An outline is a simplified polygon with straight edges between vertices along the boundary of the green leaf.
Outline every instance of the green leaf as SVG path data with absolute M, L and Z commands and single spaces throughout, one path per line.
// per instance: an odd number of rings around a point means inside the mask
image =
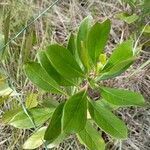
M 51 148 L 50 149 L 57 146 L 66 138 L 66 134 L 62 133 L 63 134 L 60 134 L 56 140 L 49 144 L 47 144 L 47 148 Z
M 104 99 L 99 99 L 101 100 L 97 100 L 96 103 L 102 106 L 111 111 L 118 109 L 120 106 L 112 105 L 114 104 L 110 103 Z
M 101 87 L 100 90 L 100 92 L 103 98 L 110 103 L 114 104 L 112 105 L 125 106 L 144 106 L 144 99 L 142 95 L 141 94 L 126 90 L 120 89 L 111 88 L 105 87 Z
M 111 112 L 106 108 L 101 105 L 91 101 L 90 103 L 89 101 L 89 111 L 92 118 L 100 128 L 113 137 L 117 139 L 126 139 L 127 137 L 127 130 L 126 126 L 123 121 L 122 121 L 118 118 Z
M 133 42 L 132 40 L 128 40 L 124 42 L 123 42 L 117 46 L 110 57 L 108 61 L 104 67 L 102 71 L 104 72 L 108 72 L 111 68 L 120 63 L 123 61 L 128 60 L 126 59 L 131 59 L 133 56 Z
M 92 125 L 88 120 L 85 127 L 81 132 L 80 131 L 77 135 L 80 142 L 81 140 L 81 143 L 84 143 L 86 147 L 88 147 L 89 150 L 105 150 L 105 144 L 103 139 L 98 132 Z
M 35 149 L 42 145 L 44 142 L 44 135 L 46 128 L 47 127 L 43 127 L 41 128 L 34 133 L 27 139 L 23 145 L 23 149 L 31 149 L 29 150 L 34 149 Z
M 73 56 L 76 56 L 76 36 L 73 34 L 71 34 L 69 38 L 69 39 L 68 43 L 67 48 L 71 53 Z
M 82 91 L 78 93 L 69 98 L 65 104 L 63 112 L 62 123 L 62 128 L 65 133 L 76 133 L 82 130 L 83 129 L 84 129 L 86 123 L 87 117 L 87 103 L 86 92 L 84 91 Z
M 86 47 L 86 45 L 82 40 L 81 42 L 81 59 L 83 64 L 85 68 L 84 71 L 87 72 L 89 68 L 90 64 L 89 66 L 89 60 L 88 51 Z
M 22 108 L 20 107 L 16 107 L 18 108 L 14 108 L 11 110 L 5 111 L 2 117 L 2 122 L 3 124 L 7 124 L 17 113 L 21 112 Z
M 84 19 L 83 20 L 80 25 L 79 30 L 77 36 L 77 47 L 78 55 L 81 61 L 85 68 L 88 68 L 88 51 L 86 47 L 87 43 L 87 39 L 90 27 L 91 27 L 92 18 L 93 17 L 89 16 Z
M 35 149 L 39 147 L 40 146 L 45 143 L 46 144 L 45 140 L 44 139 L 44 135 L 47 127 L 43 127 L 41 128 L 30 136 L 28 140 L 27 138 L 27 142 L 26 140 L 23 146 L 23 149 Z M 45 147 L 50 148 L 51 148 L 55 147 L 61 143 L 64 139 L 66 136 L 67 135 L 61 134 L 56 140 L 49 144 L 48 140 L 47 142 L 47 146 Z
M 124 61 L 122 61 L 115 65 L 111 68 L 110 69 L 108 72 L 104 73 L 102 73 L 102 75 L 96 79 L 97 81 L 101 80 L 105 80 L 116 77 L 117 76 L 118 76 L 127 70 L 133 63 L 135 59 L 134 57 L 129 59 L 128 59 Z
M 29 110 L 28 111 L 28 112 L 36 126 L 37 127 L 41 125 L 47 121 L 51 116 L 54 110 L 55 109 L 50 108 L 52 109 L 46 108 L 33 108 Z M 9 124 L 17 128 L 24 129 L 29 129 L 34 127 L 34 125 L 29 118 L 25 113 L 24 111 L 21 111 L 15 115 L 9 122 L 8 124 Z
M 56 70 L 57 71 L 64 77 L 68 79 L 70 82 L 70 79 L 80 77 L 84 77 L 83 71 L 81 69 L 72 55 L 67 49 L 63 47 L 58 45 L 59 44 L 56 44 L 49 46 L 47 50 L 48 51 L 45 51 L 46 54 L 51 63 Z
M 44 139 L 50 142 L 51 144 L 56 138 L 57 140 L 57 138 L 61 133 L 61 121 L 62 115 L 64 104 L 65 103 L 61 103 L 56 109 L 54 112 L 49 124 L 49 125 L 45 133 Z
M 120 19 L 124 21 L 129 24 L 133 23 L 140 17 L 138 15 L 134 14 L 130 15 L 126 13 L 120 13 L 116 15 L 116 18 Z
M 111 25 L 110 20 L 107 19 L 107 20 L 102 23 L 97 22 L 92 26 L 88 35 L 88 40 L 87 44 L 88 50 L 89 55 L 92 60 L 94 64 L 96 64 L 99 58 L 100 54 L 104 53 L 103 51 L 109 36 Z
M 67 48 L 71 53 L 74 57 L 77 62 L 82 69 L 83 66 L 80 60 L 77 50 L 77 44 L 76 46 L 77 39 L 76 35 L 75 35 L 71 33 L 68 43 Z
M 40 51 L 38 54 L 38 59 L 41 65 L 50 76 L 60 85 L 64 86 L 69 85 L 74 85 L 72 84 L 59 74 L 56 70 L 52 65 L 50 61 L 46 55 L 45 51 Z
M 38 104 L 37 97 L 38 99 L 38 94 L 32 93 L 31 93 L 28 95 L 27 96 L 25 103 L 27 109 L 28 107 L 28 109 L 36 107 Z
M 50 77 L 48 73 L 40 66 L 40 64 L 33 62 L 29 62 L 31 63 L 27 63 L 24 68 L 25 70 L 25 72 L 28 78 L 35 84 L 42 89 L 46 91 L 55 92 L 64 93 L 60 88 L 59 86 L 54 79 Z

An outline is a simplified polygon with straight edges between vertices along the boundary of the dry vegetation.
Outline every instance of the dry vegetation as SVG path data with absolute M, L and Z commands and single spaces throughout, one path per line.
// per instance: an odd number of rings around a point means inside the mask
M 115 18 L 115 14 L 122 11 L 130 11 L 129 6 L 123 4 L 117 0 L 60 0 L 53 8 L 46 13 L 12 42 L 9 45 L 6 49 L 6 58 L 0 63 L 0 67 L 4 69 L 8 76 L 9 81 L 11 85 L 19 94 L 19 97 L 23 102 L 27 93 L 32 91 L 37 92 L 37 90 L 26 78 L 22 69 L 23 65 L 27 58 L 36 59 L 35 55 L 38 50 L 43 48 L 50 43 L 58 42 L 65 45 L 67 41 L 66 40 L 70 33 L 76 31 L 77 28 L 81 20 L 86 16 L 90 14 L 94 17 L 95 20 L 103 20 L 106 18 L 110 18 L 112 22 L 112 27 L 110 39 L 106 50 L 107 54 L 111 53 L 113 47 L 122 40 L 126 39 L 133 34 L 134 25 L 129 25 Z M 107 150 L 150 150 L 150 109 L 148 106 L 144 108 L 136 108 L 118 109 L 118 115 L 123 118 L 128 125 L 129 129 L 129 138 L 125 141 L 112 141 L 108 136 Z M 18 31 L 19 31 L 37 14 L 42 10 L 47 8 L 49 6 L 51 1 L 45 0 L 0 0 L 0 28 L 1 32 L 6 28 L 4 25 L 4 17 L 9 15 L 9 10 L 11 11 L 10 28 L 10 33 L 9 37 L 14 37 Z M 141 51 L 138 59 L 134 65 L 125 73 L 116 79 L 108 81 L 105 83 L 113 87 L 124 87 L 139 92 L 143 94 L 149 106 L 150 89 L 150 72 L 148 63 L 144 67 L 140 67 L 147 62 L 148 62 L 150 54 L 148 46 L 144 46 Z M 32 132 L 28 130 L 19 130 L 9 126 L 5 126 L 0 123 L 0 150 L 22 150 L 21 146 L 30 134 Z M 79 150 L 84 149 L 74 137 L 70 137 L 56 149 L 61 150 Z M 0 114 L 19 105 L 20 105 L 18 97 L 8 99 L 0 108 Z M 34 36 L 36 42 L 30 43 L 30 36 Z M 145 37 L 141 37 L 140 41 L 146 41 Z M 135 40 L 137 39 L 140 33 L 136 33 Z M 145 18 L 145 24 L 149 21 Z

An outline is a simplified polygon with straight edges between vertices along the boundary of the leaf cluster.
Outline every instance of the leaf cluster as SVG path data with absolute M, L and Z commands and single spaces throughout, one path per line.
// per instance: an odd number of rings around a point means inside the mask
M 104 51 L 104 50 L 108 40 L 111 27 L 111 23 L 108 19 L 101 23 L 97 22 L 93 24 L 91 16 L 87 16 L 81 23 L 77 35 L 71 34 L 66 47 L 56 44 L 49 45 L 46 49 L 38 52 L 38 62 L 29 62 L 23 67 L 28 78 L 39 88 L 47 92 L 63 95 L 64 99 L 60 104 L 55 102 L 52 100 L 39 106 L 35 95 L 32 95 L 28 98 L 26 103 L 27 109 L 33 120 L 33 122 L 31 122 L 24 112 L 20 111 L 16 114 L 10 117 L 10 113 L 4 114 L 12 119 L 3 118 L 7 123 L 18 128 L 27 128 L 40 127 L 48 120 L 50 120 L 48 126 L 43 127 L 36 131 L 25 143 L 23 147 L 26 149 L 34 149 L 45 143 L 46 147 L 51 148 L 59 143 L 71 134 L 76 134 L 80 142 L 86 146 L 90 150 L 105 150 L 105 143 L 99 132 L 95 128 L 94 124 L 101 129 L 101 131 L 109 134 L 112 138 L 119 139 L 127 139 L 127 128 L 124 122 L 111 112 L 118 107 L 137 106 L 144 106 L 144 99 L 140 94 L 128 90 L 105 87 L 102 81 L 116 77 L 128 69 L 135 59 L 133 52 L 133 41 L 128 40 L 117 45 L 112 54 L 108 59 Z M 95 91 L 100 95 L 96 102 L 90 94 L 90 90 Z M 33 96 L 34 101 L 32 102 L 31 96 Z

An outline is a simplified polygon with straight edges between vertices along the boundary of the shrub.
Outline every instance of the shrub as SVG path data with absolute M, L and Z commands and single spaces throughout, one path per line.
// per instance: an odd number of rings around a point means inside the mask
M 87 16 L 81 23 L 77 35 L 71 34 L 67 47 L 64 47 L 58 44 L 49 45 L 46 49 L 38 53 L 38 62 L 28 62 L 24 67 L 27 77 L 37 86 L 44 91 L 60 95 L 62 95 L 63 99 L 61 103 L 51 100 L 43 101 L 43 105 L 37 104 L 36 95 L 30 95 L 26 102 L 26 106 L 29 116 L 23 111 L 19 110 L 14 115 L 11 111 L 9 114 L 4 114 L 4 119 L 13 114 L 12 118 L 7 120 L 7 123 L 21 129 L 38 128 L 38 129 L 23 145 L 24 149 L 34 149 L 43 144 L 47 147 L 51 148 L 62 142 L 65 138 L 71 134 L 76 134 L 79 141 L 91 150 L 105 150 L 105 143 L 99 132 L 95 129 L 96 125 L 100 130 L 106 133 L 115 139 L 126 139 L 128 134 L 126 124 L 111 112 L 119 107 L 138 106 L 144 106 L 144 98 L 138 93 L 126 90 L 107 87 L 103 84 L 103 80 L 111 79 L 119 75 L 129 68 L 137 57 L 133 53 L 133 41 L 128 40 L 119 44 L 114 50 L 111 56 L 107 59 L 106 55 L 104 51 L 109 35 L 111 26 L 110 20 L 108 19 L 101 23 L 97 22 L 93 25 L 91 16 Z M 49 122 L 48 128 L 44 123 Z M 93 95 L 90 93 L 95 93 L 96 97 Z

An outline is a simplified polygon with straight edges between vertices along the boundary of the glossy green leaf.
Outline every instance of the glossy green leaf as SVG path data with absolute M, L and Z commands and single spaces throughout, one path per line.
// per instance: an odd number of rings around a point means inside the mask
M 40 65 L 40 64 L 33 62 L 29 62 L 31 63 L 27 63 L 24 68 L 25 70 L 25 72 L 28 78 L 35 84 L 42 89 L 46 91 L 56 92 L 63 93 L 63 92 L 60 88 L 59 86 L 53 78 L 49 76 L 49 75 Z
M 55 109 L 50 108 L 52 109 L 46 108 L 33 108 L 29 110 L 28 111 L 28 112 L 33 121 L 37 127 L 41 125 L 48 120 L 51 116 L 54 110 Z M 23 110 L 21 111 L 14 116 L 9 122 L 8 124 L 9 124 L 17 128 L 24 129 L 29 129 L 34 127 L 34 124 L 31 122 L 30 118 L 26 115 L 24 111 Z
M 44 142 L 44 134 L 46 130 L 46 127 L 43 127 L 41 128 L 34 133 L 27 139 L 23 145 L 23 149 L 31 149 L 29 150 L 34 149 L 35 149 L 42 145 Z
M 104 65 L 103 72 L 108 72 L 111 68 L 120 63 L 123 61 L 128 60 L 126 59 L 131 59 L 133 56 L 133 44 L 132 40 L 128 40 L 124 42 L 123 42 L 116 47 L 109 59 L 105 66 Z
M 97 76 L 97 81 L 101 80 L 105 80 L 116 77 L 117 76 L 118 76 L 127 70 L 133 63 L 135 59 L 136 58 L 130 58 L 132 59 L 128 59 L 124 61 L 122 61 L 115 65 L 111 68 L 110 69 L 108 72 L 104 73 L 102 73 L 102 75 L 98 77 Z
M 84 19 L 83 20 L 80 25 L 79 30 L 77 36 L 77 47 L 78 55 L 81 61 L 84 66 L 84 67 L 88 68 L 88 51 L 86 46 L 87 44 L 87 40 L 89 31 L 91 26 L 92 18 L 93 17 L 89 16 Z
M 103 98 L 114 105 L 123 106 L 144 106 L 144 99 L 142 95 L 138 93 L 126 90 L 120 89 L 111 88 L 105 87 L 101 87 L 100 90 L 100 92 Z
M 107 20 L 102 23 L 97 22 L 92 26 L 88 35 L 88 43 L 87 41 L 88 52 L 94 64 L 98 61 L 100 54 L 105 53 L 103 52 L 107 41 L 109 36 L 111 25 L 110 20 Z
M 81 77 L 85 76 L 83 74 L 83 72 L 77 63 L 75 59 L 69 51 L 65 48 L 57 44 L 55 44 L 50 46 L 49 46 L 46 52 L 45 52 L 48 58 L 52 64 L 53 66 L 61 75 L 69 80 L 73 78 Z
M 85 128 L 80 132 L 77 134 L 77 136 L 80 142 L 81 141 L 82 144 L 83 142 L 85 146 L 88 147 L 89 150 L 105 150 L 105 144 L 103 139 L 98 132 L 92 125 L 91 122 L 87 121 Z
M 118 118 L 110 111 L 106 108 L 101 105 L 94 102 L 89 102 L 89 111 L 92 118 L 100 128 L 113 137 L 117 139 L 126 139 L 127 137 L 127 128 L 123 121 L 122 121 Z
M 72 84 L 59 74 L 56 70 L 52 65 L 50 61 L 46 55 L 45 51 L 40 51 L 38 54 L 38 59 L 41 65 L 45 70 L 58 84 L 63 86 L 68 85 L 74 85 Z
M 50 142 L 51 144 L 56 138 L 57 140 L 57 138 L 61 133 L 61 121 L 62 115 L 64 104 L 65 103 L 61 103 L 56 109 L 54 112 L 49 124 L 49 125 L 45 133 L 44 139 Z
M 28 108 L 28 109 L 36 107 L 38 104 L 38 99 L 37 101 L 38 95 L 39 94 L 31 93 L 27 96 L 25 103 L 26 104 L 26 108 Z
M 82 91 L 78 93 L 69 98 L 65 104 L 63 112 L 62 122 L 62 126 L 63 132 L 68 133 L 76 133 L 82 130 L 83 129 L 84 129 L 86 123 L 87 115 L 87 103 L 86 92 L 84 91 Z

